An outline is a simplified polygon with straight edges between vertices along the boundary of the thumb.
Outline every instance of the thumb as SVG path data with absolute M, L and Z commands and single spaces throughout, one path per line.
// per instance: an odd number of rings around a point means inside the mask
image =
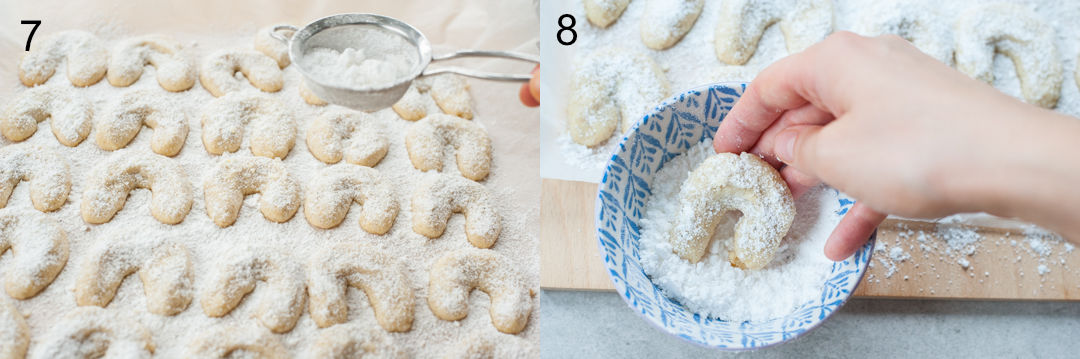
M 773 153 L 775 153 L 779 160 L 809 175 L 816 176 L 815 165 L 818 161 L 817 155 L 819 152 L 817 146 L 817 138 L 823 126 L 811 125 L 801 125 L 787 128 L 777 134 L 774 141 L 774 146 Z

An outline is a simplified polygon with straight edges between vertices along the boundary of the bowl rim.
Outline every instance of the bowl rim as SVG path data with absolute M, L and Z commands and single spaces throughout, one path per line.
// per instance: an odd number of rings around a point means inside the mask
M 667 98 L 642 115 L 640 119 L 636 120 L 630 130 L 626 131 L 622 134 L 615 151 L 611 155 L 604 169 L 601 181 L 598 186 L 594 204 L 594 234 L 606 272 L 614 287 L 618 288 L 618 283 L 611 275 L 612 268 L 608 267 L 609 258 L 600 239 L 601 235 L 599 231 L 602 226 L 600 214 L 604 204 L 600 195 L 609 173 L 613 159 L 625 150 L 626 144 L 632 134 L 636 133 L 646 118 L 651 117 L 678 102 L 687 95 L 697 95 L 714 88 L 732 88 L 741 87 L 744 93 L 748 83 L 726 81 L 695 86 Z M 802 331 L 783 339 L 758 346 L 742 347 L 725 347 L 715 346 L 677 335 L 656 323 L 630 303 L 625 296 L 619 295 L 620 299 L 638 316 L 646 322 L 668 335 L 704 348 L 733 352 L 763 349 L 786 343 L 807 334 L 820 326 L 835 314 L 849 301 L 864 279 L 876 245 L 877 228 L 874 229 L 866 243 L 858 250 L 870 253 L 866 261 L 857 267 L 858 279 L 848 294 L 844 296 L 839 304 L 822 318 L 811 324 Z M 697 314 L 687 309 L 689 313 Z

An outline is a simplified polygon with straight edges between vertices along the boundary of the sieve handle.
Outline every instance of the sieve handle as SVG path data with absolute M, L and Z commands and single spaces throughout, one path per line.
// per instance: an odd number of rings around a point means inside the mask
M 446 54 L 433 56 L 432 62 L 467 57 L 486 57 L 508 59 L 534 63 L 539 64 L 539 56 L 517 52 L 503 51 L 469 50 L 462 50 Z M 523 82 L 528 81 L 532 78 L 532 74 L 514 74 L 496 73 L 464 68 L 452 67 L 442 68 L 427 70 L 423 73 L 424 76 L 445 73 L 453 73 L 475 78 L 482 79 L 500 81 L 518 81 Z
M 295 33 L 299 30 L 297 27 L 290 25 L 277 25 L 270 29 L 270 36 L 275 39 L 287 45 L 290 43 L 291 37 L 287 38 L 282 34 L 278 31 L 285 30 L 290 30 Z

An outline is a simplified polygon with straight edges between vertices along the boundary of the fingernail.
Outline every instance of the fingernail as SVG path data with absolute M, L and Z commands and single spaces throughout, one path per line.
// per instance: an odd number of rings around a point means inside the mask
M 796 131 L 785 130 L 777 134 L 774 151 L 778 159 L 783 162 L 791 164 L 795 156 L 793 155 L 795 142 L 797 135 Z

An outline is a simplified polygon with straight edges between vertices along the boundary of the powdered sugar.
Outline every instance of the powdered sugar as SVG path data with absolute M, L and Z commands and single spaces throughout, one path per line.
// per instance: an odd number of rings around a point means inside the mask
M 689 152 L 667 162 L 653 180 L 652 194 L 646 206 L 640 241 L 641 261 L 645 271 L 666 295 L 680 302 L 701 315 L 735 321 L 761 321 L 786 315 L 802 304 L 819 297 L 826 277 L 832 267 L 832 262 L 823 255 L 825 241 L 840 218 L 822 209 L 834 201 L 823 195 L 828 189 L 821 187 L 811 190 L 796 202 L 796 219 L 782 242 L 774 260 L 763 269 L 750 271 L 732 267 L 729 263 L 724 238 L 730 235 L 734 221 L 721 224 L 713 238 L 710 248 L 701 262 L 692 264 L 675 255 L 668 239 L 669 230 L 673 224 L 673 215 L 679 208 L 678 193 L 689 172 L 713 152 L 710 142 L 706 141 L 693 147 Z
M 324 84 L 347 88 L 386 88 L 397 82 L 405 80 L 419 61 L 416 49 L 401 35 L 375 26 L 357 26 L 353 25 L 324 30 L 312 36 L 307 43 L 311 46 L 298 61 L 312 79 Z

